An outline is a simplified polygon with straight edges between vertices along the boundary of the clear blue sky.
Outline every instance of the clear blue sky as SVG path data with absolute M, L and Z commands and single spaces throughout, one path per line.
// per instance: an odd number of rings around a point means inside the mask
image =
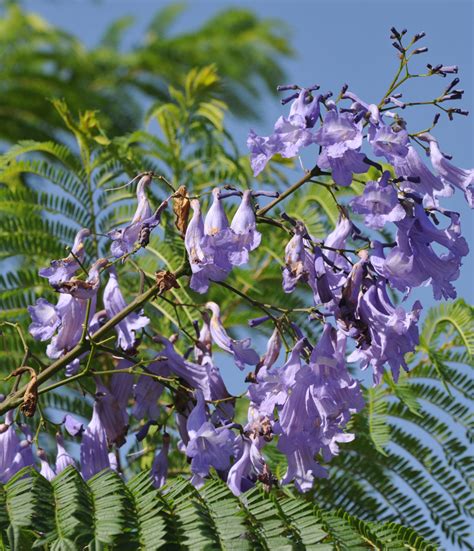
M 235 6 L 251 8 L 263 17 L 277 18 L 286 22 L 296 57 L 283 62 L 288 74 L 288 81 L 306 85 L 318 82 L 324 90 L 338 91 L 343 83 L 347 82 L 352 90 L 368 102 L 378 102 L 394 74 L 397 65 L 396 52 L 390 45 L 389 30 L 394 24 L 398 29 L 407 28 L 410 36 L 419 31 L 425 31 L 427 36 L 424 42 L 430 51 L 416 60 L 421 71 L 428 63 L 458 64 L 460 69 L 461 86 L 466 91 L 462 106 L 472 112 L 470 117 L 457 117 L 453 123 L 443 117 L 435 132 L 444 151 L 454 155 L 454 162 L 465 169 L 474 166 L 473 85 L 473 55 L 474 49 L 472 28 L 474 4 L 470 1 L 436 0 L 387 1 L 379 0 L 287 1 L 265 0 L 232 2 L 228 0 L 194 0 L 175 25 L 176 32 L 187 31 L 199 25 L 218 11 L 227 7 Z M 52 23 L 60 26 L 75 34 L 89 46 L 94 45 L 109 23 L 122 16 L 133 15 L 137 22 L 127 35 L 127 44 L 137 41 L 154 13 L 170 2 L 137 0 L 79 1 L 28 0 L 24 3 L 25 7 L 40 14 Z M 282 109 L 277 99 L 269 97 L 260 103 L 262 118 L 259 122 L 231 120 L 231 128 L 243 152 L 249 125 L 262 134 L 268 134 Z M 450 79 L 432 78 L 415 81 L 404 98 L 408 100 L 424 100 L 436 97 Z M 473 303 L 473 253 L 464 262 L 461 275 L 456 284 L 458 295 Z M 474 250 L 473 217 L 460 193 L 447 206 L 462 213 L 463 232 Z M 431 106 L 403 113 L 411 129 L 419 130 L 429 125 L 435 113 Z M 413 294 L 409 302 L 419 297 L 425 306 L 425 313 L 433 303 L 431 288 L 423 288 Z M 240 379 L 229 381 L 230 391 L 242 391 L 243 383 Z

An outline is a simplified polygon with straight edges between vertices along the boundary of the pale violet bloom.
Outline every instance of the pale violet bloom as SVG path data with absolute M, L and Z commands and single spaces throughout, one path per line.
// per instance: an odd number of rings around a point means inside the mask
M 60 473 L 70 465 L 74 467 L 76 466 L 75 462 L 71 455 L 66 451 L 64 444 L 64 440 L 61 434 L 59 432 L 56 436 L 57 448 L 56 464 L 55 467 L 56 474 Z
M 212 313 L 210 324 L 210 329 L 213 341 L 222 349 L 234 356 L 234 361 L 239 369 L 244 369 L 245 365 L 256 365 L 260 359 L 258 354 L 250 347 L 251 339 L 236 340 L 231 338 L 227 333 L 220 318 L 220 308 L 215 302 L 209 302 L 205 305 Z
M 251 129 L 247 141 L 247 145 L 250 150 L 251 164 L 255 177 L 263 170 L 272 156 L 279 154 L 283 157 L 290 158 L 297 156 L 301 149 L 315 143 L 315 137 L 311 130 L 319 117 L 321 96 L 315 96 L 311 93 L 315 89 L 303 88 L 295 95 L 295 100 L 292 104 L 288 119 L 282 116 L 275 122 L 273 135 L 267 137 L 258 135 Z
M 108 453 L 108 446 L 106 430 L 100 418 L 96 402 L 94 405 L 92 418 L 82 436 L 80 451 L 81 472 L 85 480 L 87 480 L 102 470 L 110 468 L 110 463 Z
M 158 489 L 162 487 L 166 482 L 167 477 L 168 473 L 168 458 L 170 443 L 170 436 L 165 432 L 163 435 L 163 440 L 162 447 L 158 453 L 156 454 L 152 464 L 151 471 L 151 477 L 153 486 Z
M 207 418 L 204 397 L 201 391 L 196 391 L 196 397 L 197 401 L 196 405 L 189 415 L 186 426 L 189 437 L 189 441 L 186 446 L 186 454 L 191 460 L 191 472 L 196 476 L 196 480 L 199 484 L 202 479 L 208 475 L 211 466 L 220 471 L 226 470 L 230 464 L 230 458 L 233 453 L 233 434 L 228 428 L 222 427 L 216 428 Z
M 363 136 L 361 123 L 355 123 L 351 114 L 347 113 L 339 114 L 335 108 L 328 110 L 321 127 L 316 133 L 315 138 L 317 143 L 323 147 L 317 161 L 317 166 L 323 170 L 330 170 L 335 183 L 342 186 L 348 186 L 352 183 L 353 173 L 366 173 L 370 165 L 364 162 L 365 155 L 360 152 Z
M 53 480 L 55 478 L 56 474 L 52 468 L 47 460 L 46 452 L 41 448 L 37 448 L 37 455 L 40 461 L 40 474 L 49 481 Z
M 39 270 L 39 275 L 48 279 L 50 284 L 54 287 L 64 281 L 70 280 L 73 275 L 80 269 L 80 265 L 85 259 L 84 239 L 90 235 L 90 230 L 85 228 L 79 231 L 76 236 L 74 242 L 71 252 L 66 258 L 58 260 L 51 261 L 50 266 Z
M 406 214 L 405 210 L 399 201 L 396 189 L 389 183 L 390 173 L 385 170 L 379 182 L 371 181 L 367 182 L 361 195 L 353 199 L 350 204 L 354 212 L 365 215 L 364 220 L 366 225 L 371 228 L 380 229 L 384 227 L 386 223 L 399 221 L 404 218 Z
M 254 209 L 251 200 L 251 190 L 244 190 L 242 200 L 232 220 L 230 227 L 238 237 L 237 244 L 237 250 L 230 253 L 230 260 L 233 265 L 237 266 L 248 262 L 249 256 L 249 252 L 257 248 L 261 241 L 261 233 L 256 230 L 256 219 Z
M 470 207 L 474 209 L 474 169 L 463 169 L 455 166 L 443 155 L 439 148 L 437 140 L 427 133 L 419 137 L 429 142 L 430 153 L 430 157 L 433 167 L 438 175 L 446 184 L 450 184 L 462 190 Z
M 150 321 L 148 317 L 139 314 L 135 312 L 131 312 L 121 321 L 115 327 L 118 337 L 118 343 L 119 347 L 126 351 L 130 351 L 134 350 L 136 342 L 135 333 L 149 324 Z M 111 266 L 109 269 L 109 279 L 104 289 L 103 298 L 103 304 L 109 319 L 113 317 L 126 308 L 127 304 L 123 296 L 119 286 L 117 274 L 115 267 Z

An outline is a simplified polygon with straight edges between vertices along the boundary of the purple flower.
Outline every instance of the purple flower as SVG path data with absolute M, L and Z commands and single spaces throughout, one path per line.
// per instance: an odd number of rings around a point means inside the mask
M 283 405 L 287 399 L 291 389 L 295 382 L 296 373 L 301 369 L 301 354 L 305 344 L 305 339 L 300 339 L 293 348 L 289 356 L 287 361 L 282 368 L 268 368 L 264 365 L 258 372 L 257 377 L 257 383 L 249 385 L 248 394 L 252 404 L 263 417 L 273 418 L 275 407 Z
M 220 471 L 227 470 L 233 450 L 233 435 L 231 431 L 224 427 L 216 428 L 211 422 L 207 420 L 204 397 L 201 391 L 196 391 L 197 404 L 190 414 L 187 421 L 187 430 L 189 437 L 189 441 L 186 447 L 186 455 L 191 458 L 191 471 L 199 480 L 208 475 L 211 466 Z
M 159 417 L 160 412 L 160 408 L 158 404 L 158 400 L 163 391 L 163 387 L 158 380 L 149 375 L 168 376 L 169 372 L 167 365 L 163 362 L 153 362 L 147 366 L 146 371 L 149 374 L 140 376 L 137 383 L 134 388 L 134 393 L 135 403 L 132 410 L 133 415 L 138 419 L 148 418 L 155 420 Z
M 390 126 L 383 124 L 377 126 L 371 125 L 369 132 L 369 142 L 372 146 L 374 154 L 379 157 L 384 156 L 392 165 L 400 158 L 406 157 L 408 150 L 408 132 L 403 129 L 396 131 Z
M 71 436 L 76 436 L 81 435 L 84 430 L 84 424 L 78 420 L 70 414 L 66 414 L 63 420 L 63 423 L 66 430 Z
M 125 317 L 122 321 L 118 323 L 115 327 L 118 337 L 118 343 L 119 347 L 126 351 L 134 350 L 136 342 L 135 332 L 144 327 L 150 322 L 148 317 L 132 312 Z M 104 289 L 103 298 L 104 306 L 108 317 L 111 318 L 126 308 L 127 305 L 120 289 L 115 268 L 112 265 L 109 269 L 109 279 L 107 284 Z
M 450 185 L 444 182 L 438 177 L 433 174 L 422 161 L 416 150 L 409 143 L 408 148 L 408 152 L 405 158 L 395 159 L 394 164 L 395 171 L 398 177 L 405 178 L 400 184 L 400 188 L 406 192 L 415 192 L 419 194 L 423 197 L 423 201 L 426 207 L 438 206 L 438 196 L 449 196 L 453 193 Z
M 243 194 L 242 201 L 233 218 L 230 227 L 239 238 L 237 242 L 238 250 L 230 253 L 230 260 L 233 265 L 237 266 L 248 262 L 249 252 L 255 249 L 259 246 L 261 239 L 261 235 L 256 229 L 256 222 L 255 213 L 251 201 L 251 190 L 245 190 Z
M 128 415 L 125 408 L 121 406 L 115 397 L 105 385 L 98 381 L 96 383 L 96 396 L 95 410 L 99 418 L 100 422 L 106 433 L 107 439 L 110 444 L 114 443 L 119 447 L 125 443 L 128 426 Z
M 235 401 L 229 393 L 222 378 L 219 368 L 214 363 L 212 357 L 212 339 L 209 322 L 209 317 L 206 311 L 203 315 L 204 322 L 199 333 L 199 337 L 194 350 L 194 355 L 197 363 L 205 367 L 207 373 L 208 389 L 208 393 L 204 392 L 204 397 L 208 400 L 226 400 L 217 403 L 213 416 L 213 420 L 224 422 L 228 422 L 233 419 L 235 406 Z
M 206 366 L 197 364 L 184 359 L 181 355 L 177 353 L 171 341 L 162 336 L 158 336 L 154 339 L 164 345 L 163 349 L 160 353 L 160 357 L 166 359 L 161 359 L 159 363 L 163 363 L 162 373 L 174 374 L 183 379 L 193 389 L 200 389 L 207 398 L 210 394 L 208 375 Z
M 56 475 L 56 474 L 47 461 L 47 457 L 45 451 L 41 448 L 37 448 L 37 455 L 40 460 L 40 464 L 41 466 L 40 470 L 40 474 L 50 482 Z
M 440 151 L 437 140 L 427 133 L 419 137 L 429 142 L 430 154 L 430 158 L 434 169 L 445 184 L 450 184 L 462 190 L 470 207 L 474 209 L 474 199 L 473 195 L 474 189 L 474 169 L 465 170 L 457 167 L 448 161 Z
M 263 443 L 263 438 L 248 438 L 237 435 L 236 439 L 242 440 L 241 449 L 240 453 L 229 471 L 227 478 L 227 484 L 234 495 L 238 496 L 245 491 L 252 487 L 256 478 L 264 472 L 264 460 L 260 450 Z
M 20 457 L 16 457 L 20 449 L 20 441 L 13 425 L 13 411 L 9 411 L 6 416 L 4 423 L 0 424 L 0 482 L 6 483 L 12 475 L 20 469 L 23 465 L 18 465 Z M 17 464 L 15 467 L 15 458 Z
M 267 343 L 266 351 L 261 361 L 261 365 L 266 367 L 269 370 L 278 359 L 280 354 L 282 342 L 281 343 L 280 332 L 276 326 L 273 332 Z
M 168 457 L 170 442 L 170 436 L 165 432 L 163 435 L 163 442 L 162 447 L 159 453 L 157 453 L 154 459 L 151 470 L 151 475 L 153 486 L 158 489 L 162 487 L 166 482 L 168 471 Z
M 279 435 L 278 449 L 288 456 L 288 470 L 283 480 L 285 484 L 294 479 L 299 491 L 307 491 L 311 487 L 314 477 L 326 476 L 326 471 L 315 461 L 315 455 L 320 452 L 326 460 L 338 452 L 337 443 L 341 441 L 348 441 L 353 436 L 344 434 L 343 430 L 352 414 L 364 407 L 358 383 L 350 376 L 345 365 L 345 338 L 339 337 L 330 324 L 326 324 L 321 339 L 311 353 L 309 364 L 302 364 L 301 354 L 307 343 L 305 338 L 297 342 L 284 368 L 261 369 L 257 375 L 257 383 L 250 385 L 249 390 L 252 406 L 263 417 L 270 421 L 273 433 Z
M 293 481 L 298 491 L 303 493 L 311 490 L 315 477 L 320 478 L 327 478 L 328 474 L 325 468 L 320 465 L 314 458 L 315 455 L 307 441 L 303 437 L 299 443 L 287 450 L 284 445 L 278 447 L 287 457 L 288 465 L 287 470 L 280 483 L 285 485 Z
M 231 271 L 232 265 L 229 260 L 229 254 L 235 244 L 234 233 L 230 230 L 224 210 L 221 203 L 219 191 L 217 187 L 213 191 L 213 203 L 206 216 L 205 223 L 202 219 L 199 202 L 195 200 L 190 201 L 194 214 L 188 226 L 185 237 L 185 246 L 187 251 L 192 272 L 190 287 L 197 292 L 204 293 L 208 290 L 210 281 L 223 281 Z
M 151 184 L 152 178 L 152 174 L 145 174 L 139 181 L 137 187 L 137 199 L 138 203 L 136 211 L 129 225 L 121 229 L 109 231 L 108 235 L 112 240 L 111 251 L 114 257 L 118 258 L 132 251 L 140 235 L 141 230 L 144 221 L 150 218 L 152 214 L 151 208 L 147 198 L 145 189 Z
M 376 229 L 380 229 L 384 227 L 387 222 L 394 222 L 399 221 L 405 217 L 405 210 L 398 200 L 397 193 L 393 186 L 389 184 L 390 173 L 385 170 L 379 182 L 371 181 L 367 183 L 362 194 L 354 199 L 350 202 L 352 209 L 357 213 L 365 215 L 364 221 L 367 226 Z
M 212 315 L 210 325 L 210 329 L 213 340 L 220 348 L 233 355 L 235 363 L 240 370 L 244 369 L 245 365 L 256 365 L 260 359 L 258 355 L 254 350 L 250 348 L 251 339 L 237 340 L 231 338 L 227 333 L 223 326 L 220 316 L 220 308 L 215 302 L 208 302 L 205 306 L 212 311 Z
M 152 174 L 145 174 L 138 183 L 137 188 L 137 199 L 138 203 L 137 208 L 131 223 L 123 228 L 110 231 L 107 235 L 113 242 L 111 246 L 111 251 L 114 257 L 119 258 L 133 252 L 137 246 L 143 247 L 148 244 L 151 231 L 160 223 L 162 213 L 168 204 L 168 200 L 163 201 L 153 214 L 145 191 L 146 187 L 150 185 L 152 178 Z
M 352 181 L 352 177 L 353 173 L 363 173 L 367 172 L 369 165 L 364 162 L 365 155 L 360 152 L 363 137 L 361 125 L 354 123 L 352 115 L 345 113 L 339 114 L 336 109 L 330 109 L 326 115 L 322 126 L 316 133 L 316 142 L 323 147 L 318 159 L 317 164 L 322 170 L 331 170 L 333 179 L 336 184 L 343 186 L 349 186 Z
M 379 384 L 382 378 L 385 364 L 390 366 L 394 380 L 398 380 L 400 366 L 407 370 L 408 368 L 404 359 L 405 354 L 413 351 L 419 340 L 417 324 L 422 307 L 418 300 L 414 305 L 412 310 L 409 314 L 401 307 L 394 307 L 387 293 L 385 281 L 378 281 L 365 292 L 360 299 L 358 309 L 359 318 L 366 328 L 358 339 L 358 348 L 351 353 L 347 361 L 360 361 L 362 370 L 371 365 L 374 375 L 374 384 Z
M 34 306 L 28 306 L 28 311 L 32 320 L 32 324 L 30 324 L 29 329 L 30 334 L 37 340 L 43 341 L 50 340 L 60 325 L 61 321 L 56 308 L 46 300 L 42 298 L 39 298 Z
M 50 267 L 39 270 L 39 275 L 48 279 L 50 284 L 54 287 L 64 281 L 70 280 L 73 275 L 79 270 L 80 266 L 79 262 L 84 262 L 85 253 L 83 241 L 86 237 L 90 236 L 90 230 L 86 229 L 81 229 L 76 235 L 73 246 L 69 255 L 63 259 L 50 261 Z
M 465 239 L 460 235 L 459 214 L 454 212 L 437 209 L 437 211 L 448 217 L 452 223 L 445 229 L 438 229 L 431 221 L 422 205 L 415 201 L 413 205 L 413 214 L 396 223 L 398 228 L 397 237 L 397 244 L 385 258 L 381 246 L 374 241 L 375 251 L 371 258 L 372 264 L 378 273 L 389 279 L 391 285 L 402 291 L 409 291 L 414 287 L 431 284 L 433 288 L 434 299 L 449 298 L 456 298 L 456 291 L 451 282 L 458 278 L 462 257 L 468 254 L 469 249 Z M 438 255 L 433 245 L 437 250 L 439 245 L 445 248 L 447 252 Z
M 87 301 L 75 298 L 67 294 L 62 294 L 59 298 L 58 302 L 55 308 L 60 321 L 60 325 L 56 334 L 52 339 L 47 348 L 47 355 L 51 358 L 58 358 L 66 352 L 73 348 L 80 341 L 86 316 L 87 305 Z M 95 301 L 94 299 L 90 309 L 95 311 Z
M 125 411 L 132 393 L 134 379 L 134 375 L 131 373 L 126 373 L 122 372 L 120 373 L 114 373 L 111 378 L 110 389 L 120 408 Z M 129 360 L 123 358 L 119 360 L 116 366 L 116 370 L 121 370 L 133 367 L 134 363 Z
M 299 280 L 308 281 L 314 274 L 314 260 L 312 255 L 306 248 L 307 242 L 304 237 L 307 234 L 306 229 L 302 223 L 298 222 L 295 228 L 295 233 L 288 243 L 285 249 L 285 265 L 283 269 L 283 290 L 287 293 L 293 292 Z
M 64 441 L 62 436 L 59 432 L 56 436 L 57 445 L 56 468 L 56 474 L 60 473 L 70 465 L 76 467 L 75 462 L 71 456 L 66 450 L 64 446 Z
M 109 264 L 108 260 L 104 258 L 100 258 L 92 265 L 88 273 L 88 276 L 85 281 L 77 278 L 73 278 L 54 286 L 55 290 L 61 293 L 70 295 L 77 299 L 85 300 L 88 299 L 95 298 L 100 284 L 100 271 Z
M 279 154 L 283 157 L 288 158 L 295 157 L 301 148 L 306 147 L 315 142 L 314 134 L 309 130 L 314 126 L 319 116 L 321 96 L 314 97 L 310 90 L 302 88 L 291 107 L 289 118 L 280 117 L 275 124 L 273 134 L 268 137 L 257 136 L 252 129 L 246 142 L 250 150 L 252 168 L 255 176 L 262 171 L 272 156 Z
M 87 480 L 102 470 L 110 468 L 110 463 L 108 455 L 108 447 L 106 430 L 100 418 L 98 411 L 98 405 L 97 402 L 94 404 L 93 415 L 91 420 L 82 436 L 82 440 L 80 450 L 81 470 L 83 477 Z
M 335 315 L 338 326 L 342 333 L 353 338 L 357 338 L 360 334 L 360 330 L 365 328 L 358 318 L 357 310 L 359 303 L 359 299 L 363 289 L 363 284 L 366 280 L 368 273 L 367 267 L 369 259 L 368 253 L 365 249 L 359 252 L 360 261 L 355 263 L 343 285 L 340 299 L 335 310 Z

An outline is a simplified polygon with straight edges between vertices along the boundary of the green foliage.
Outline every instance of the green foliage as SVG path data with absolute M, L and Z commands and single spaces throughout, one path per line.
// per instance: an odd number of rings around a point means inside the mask
M 216 478 L 211 479 L 198 491 L 186 480 L 178 477 L 158 491 L 152 487 L 149 471 L 144 471 L 125 484 L 119 475 L 112 471 L 103 471 L 86 483 L 73 467 L 68 467 L 50 483 L 33 470 L 24 469 L 5 486 L 0 486 L 0 542 L 6 551 L 19 551 L 34 548 L 68 551 L 87 549 L 218 549 L 225 550 L 316 549 L 320 550 L 343 549 L 406 549 L 431 550 L 436 548 L 423 539 L 412 529 L 391 523 L 365 522 L 342 511 L 326 511 L 305 501 L 301 496 L 288 496 L 276 490 L 266 493 L 259 486 L 236 498 L 222 481 Z
M 43 141 L 59 136 L 62 124 L 49 99 L 66 97 L 73 113 L 87 109 L 100 111 L 101 122 L 109 134 L 118 135 L 137 129 L 142 121 L 143 99 L 166 102 L 169 98 L 168 85 L 181 86 L 185 74 L 194 67 L 200 68 L 208 64 L 210 58 L 216 63 L 225 84 L 220 90 L 220 96 L 238 116 L 256 116 L 259 112 L 250 97 L 259 98 L 262 87 L 273 92 L 277 84 L 285 78 L 278 58 L 292 54 L 281 23 L 258 18 L 250 11 L 243 9 L 222 10 L 202 26 L 184 34 L 171 33 L 170 28 L 183 9 L 176 5 L 163 8 L 150 18 L 149 26 L 141 34 L 130 51 L 124 52 L 123 43 L 126 31 L 134 24 L 133 16 L 118 20 L 110 26 L 97 46 L 88 49 L 74 36 L 51 25 L 37 14 L 24 11 L 16 4 L 4 9 L 0 23 L 0 79 L 2 83 L 2 105 L 0 109 L 0 140 L 12 143 L 26 138 Z

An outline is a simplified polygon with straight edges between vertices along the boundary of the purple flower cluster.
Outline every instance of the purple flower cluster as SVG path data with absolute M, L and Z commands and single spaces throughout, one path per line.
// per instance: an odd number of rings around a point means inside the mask
M 469 246 L 461 233 L 459 214 L 443 208 L 440 202 L 459 188 L 473 207 L 474 171 L 457 168 L 440 150 L 437 140 L 429 132 L 409 133 L 404 120 L 383 106 L 407 107 L 395 93 L 377 105 L 365 102 L 345 87 L 336 102 L 329 99 L 331 94 L 315 94 L 319 87 L 282 86 L 293 93 L 283 103 L 292 103 L 288 116 L 279 117 L 270 136 L 258 136 L 251 130 L 248 140 L 254 174 L 259 174 L 274 155 L 292 159 L 304 148 L 316 146 L 315 167 L 308 177 L 318 173 L 328 188 L 350 187 L 356 174 L 364 174 L 373 166 L 375 177 L 355 177 L 364 189 L 342 204 L 333 193 L 339 214 L 335 227 L 322 241 L 309 233 L 311 225 L 284 214 L 271 224 L 274 231 L 287 230 L 292 234 L 283 252 L 282 289 L 312 304 L 306 311 L 319 339 L 307 338 L 291 318 L 295 311 L 248 298 L 266 314 L 249 322 L 251 329 L 267 322 L 274 326 L 262 356 L 228 324 L 224 305 L 208 299 L 197 305 L 170 299 L 176 309 L 186 306 L 199 313 L 203 322 L 194 321 L 194 336 L 175 318 L 189 344 L 180 347 L 179 334 L 165 336 L 153 329 L 151 320 L 138 309 L 121 318 L 127 306 L 114 265 L 147 244 L 152 230 L 158 225 L 169 198 L 153 212 L 146 193 L 154 175 L 142 174 L 137 187 L 137 209 L 129 224 L 110 233 L 112 261 L 100 257 L 86 270 L 85 240 L 92 233 L 86 229 L 79 230 L 70 254 L 38 272 L 59 295 L 55 305 L 41 297 L 28 309 L 32 320 L 29 331 L 36 340 L 49 341 L 46 354 L 56 360 L 90 337 L 106 321 L 115 317 L 116 345 L 113 351 L 115 369 L 107 374 L 87 373 L 95 377 L 92 417 L 88 423 L 66 414 L 62 429 L 80 442 L 80 471 L 86 480 L 104 469 L 119 469 L 119 450 L 134 429 L 137 442 L 143 441 L 155 425 L 163 432 L 150 469 L 153 485 L 160 489 L 167 480 L 169 456 L 174 441 L 189 463 L 192 483 L 199 488 L 213 469 L 238 496 L 259 481 L 272 485 L 273 479 L 263 451 L 272 440 L 288 461 L 280 484 L 293 483 L 302 493 L 312 489 L 315 478 L 328 476 L 324 464 L 339 453 L 340 444 L 352 441 L 354 435 L 345 431 L 352 416 L 364 407 L 360 383 L 346 365 L 354 362 L 361 370 L 371 368 L 374 384 L 382 383 L 387 366 L 396 382 L 402 369 L 408 369 L 404 356 L 415 349 L 419 340 L 418 322 L 422 306 L 417 300 L 409 307 L 406 302 L 414 288 L 431 285 L 435 300 L 455 298 L 454 284 Z M 215 188 L 205 216 L 201 212 L 202 198 L 179 197 L 183 206 L 178 228 L 183 231 L 189 269 L 189 288 L 199 294 L 207 293 L 212 282 L 223 282 L 235 267 L 244 266 L 261 243 L 253 197 L 271 192 L 242 191 Z M 36 467 L 49 481 L 75 461 L 67 451 L 61 431 L 57 436 L 56 464 L 50 464 L 44 450 L 33 451 L 33 439 L 26 425 L 14 423 L 11 411 L 0 426 L 0 482 L 4 482 L 26 465 Z M 227 389 L 212 350 L 218 348 L 228 354 L 240 371 L 253 366 L 247 375 L 249 408 L 245 427 L 234 423 L 236 399 Z M 224 207 L 225 197 L 242 196 L 230 223 Z M 419 145 L 430 158 L 433 171 L 426 166 L 418 152 Z M 65 369 L 68 375 L 78 371 L 80 356 Z M 141 340 L 149 337 L 145 356 L 138 358 Z M 388 289 L 405 294 L 399 303 Z M 105 287 L 101 289 L 102 272 L 109 274 Z M 433 72 L 447 73 L 453 68 L 439 67 Z M 233 286 L 222 284 L 230 293 Z M 258 223 L 270 221 L 259 216 Z
M 189 223 L 185 237 L 185 244 L 192 272 L 190 287 L 199 293 L 207 293 L 211 281 L 219 282 L 225 280 L 231 271 L 233 266 L 239 266 L 248 262 L 249 252 L 257 248 L 260 243 L 261 235 L 256 228 L 256 220 L 251 198 L 251 190 L 243 191 L 242 201 L 230 224 L 222 204 L 222 192 L 216 187 L 213 191 L 213 201 L 203 221 L 199 200 L 191 200 L 193 215 Z

